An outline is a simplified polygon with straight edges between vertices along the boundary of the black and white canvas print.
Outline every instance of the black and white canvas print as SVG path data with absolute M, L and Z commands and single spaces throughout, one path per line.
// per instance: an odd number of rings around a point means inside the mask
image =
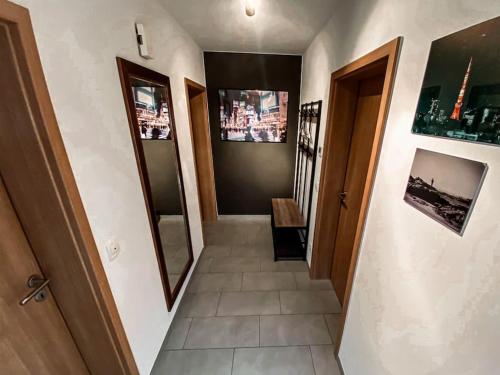
M 410 174 L 404 199 L 410 205 L 457 233 L 462 235 L 471 212 L 478 195 L 487 170 L 487 165 L 480 162 L 444 154 L 421 149 L 417 149 Z
M 500 16 L 493 19 L 465 29 L 436 40 L 432 44 L 412 129 L 413 133 L 425 135 L 436 136 L 495 145 L 500 145 Z

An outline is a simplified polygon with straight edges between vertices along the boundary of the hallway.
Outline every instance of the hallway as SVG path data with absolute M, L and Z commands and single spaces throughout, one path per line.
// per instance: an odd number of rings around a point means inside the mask
M 152 375 L 215 374 L 274 374 L 340 375 L 334 356 L 334 343 L 340 310 L 340 306 L 333 291 L 329 280 L 310 281 L 306 263 L 298 261 L 273 262 L 271 229 L 269 219 L 263 216 L 249 216 L 236 219 L 221 218 L 218 223 L 205 226 L 205 238 L 207 243 L 175 318 L 152 371 Z
M 500 0 L 458 1 L 336 0 L 100 0 L 74 1 L 0 0 L 0 295 L 0 375 L 488 375 L 499 374 L 500 277 Z

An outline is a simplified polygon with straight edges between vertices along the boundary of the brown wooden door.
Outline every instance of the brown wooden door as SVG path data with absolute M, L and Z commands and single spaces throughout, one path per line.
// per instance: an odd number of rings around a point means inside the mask
M 203 94 L 199 94 L 189 99 L 192 128 L 194 153 L 195 157 L 196 172 L 198 185 L 202 222 L 210 222 L 216 220 L 216 211 L 212 197 L 212 192 L 213 188 L 210 184 L 210 168 L 209 163 L 212 161 L 206 157 L 208 140 L 206 136 L 208 131 L 208 125 L 205 117 L 206 111 L 204 111 L 205 103 Z
M 21 307 L 20 300 L 32 291 L 27 285 L 28 278 L 32 275 L 43 275 L 34 255 L 0 176 L 0 374 L 16 375 L 21 374 L 55 375 L 80 374 L 88 374 L 86 367 L 68 330 L 49 288 L 45 288 L 46 296 L 45 300 L 38 302 L 33 299 Z
M 0 374 L 80 374 L 89 372 L 95 375 L 121 375 L 138 373 L 101 261 L 65 150 L 48 91 L 27 9 L 8 1 L 0 0 L 0 172 L 3 196 L 0 214 L 17 218 L 21 224 L 13 225 L 8 216 L 3 217 L 0 230 Z M 38 303 L 32 301 L 22 308 L 17 304 L 30 290 L 25 283 L 34 272 L 51 279 L 48 300 Z M 19 249 L 27 246 L 27 241 L 33 254 L 28 257 L 19 253 Z M 21 238 L 19 232 L 26 236 L 20 246 L 15 240 Z
M 343 302 L 352 255 L 357 225 L 360 213 L 363 191 L 367 175 L 381 99 L 384 76 L 378 76 L 360 82 L 352 133 L 343 192 L 345 197 L 339 196 L 335 199 L 341 199 L 340 217 L 336 237 L 331 278 L 336 293 L 341 303 Z
M 206 91 L 205 87 L 186 79 L 186 91 L 188 98 L 188 102 L 193 149 L 198 190 L 202 222 L 215 222 L 217 219 L 217 208 L 211 144 Z

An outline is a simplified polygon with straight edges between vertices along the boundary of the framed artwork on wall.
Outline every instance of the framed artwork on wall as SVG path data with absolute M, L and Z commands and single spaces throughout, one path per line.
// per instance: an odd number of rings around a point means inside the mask
M 417 148 L 404 197 L 405 202 L 458 234 L 462 235 L 471 213 L 487 171 L 487 165 L 480 162 Z
M 432 43 L 426 70 L 412 128 L 412 133 L 425 135 L 443 137 L 500 146 L 500 16 L 493 19 L 454 33 L 437 40 Z
M 253 142 L 266 143 L 286 143 L 287 135 L 288 92 L 283 91 L 218 89 L 220 110 L 220 140 L 225 141 Z

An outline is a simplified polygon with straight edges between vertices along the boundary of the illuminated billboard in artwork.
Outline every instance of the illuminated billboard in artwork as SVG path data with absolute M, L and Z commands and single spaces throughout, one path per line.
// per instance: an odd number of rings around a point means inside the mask
M 220 89 L 219 94 L 220 116 L 220 132 L 221 140 L 226 141 L 254 142 L 275 143 L 285 143 L 287 139 L 287 122 L 288 100 L 288 92 L 282 91 L 247 90 Z

